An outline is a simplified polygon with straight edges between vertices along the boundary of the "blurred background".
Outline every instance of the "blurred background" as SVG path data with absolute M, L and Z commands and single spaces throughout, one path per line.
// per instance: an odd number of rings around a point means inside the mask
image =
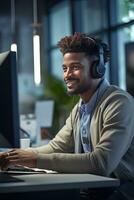
M 44 116 L 40 115 L 44 118 L 44 125 L 41 125 L 41 136 L 43 139 L 47 137 L 50 138 L 56 134 L 58 129 L 62 126 L 72 107 L 78 99 L 78 98 L 67 97 L 65 87 L 63 81 L 61 64 L 62 66 L 62 56 L 57 47 L 57 43 L 63 36 L 72 34 L 75 32 L 82 32 L 94 37 L 100 37 L 105 42 L 109 44 L 111 52 L 111 60 L 107 67 L 106 76 L 110 83 L 115 84 L 128 91 L 134 96 L 134 12 L 134 0 L 51 0 L 1 0 L 0 11 L 0 52 L 7 51 L 11 49 L 17 52 L 19 97 L 19 102 L 21 122 L 26 130 L 34 132 L 36 117 L 35 113 L 38 113 L 36 103 L 42 101 L 49 103 L 49 101 L 55 102 L 49 107 L 52 114 L 49 125 L 45 125 L 45 119 L 49 110 L 44 110 Z M 34 60 L 36 56 L 39 60 Z

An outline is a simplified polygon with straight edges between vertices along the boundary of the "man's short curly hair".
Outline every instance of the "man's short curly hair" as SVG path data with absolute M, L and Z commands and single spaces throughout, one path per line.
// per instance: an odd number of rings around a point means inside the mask
M 81 33 L 75 33 L 75 34 L 71 36 L 67 36 L 63 38 L 58 42 L 58 46 L 63 55 L 67 54 L 65 53 L 76 52 L 85 52 L 87 56 L 88 55 L 90 56 L 94 55 L 99 56 L 99 52 L 100 46 L 103 48 L 104 56 L 104 62 L 106 63 L 110 58 L 110 53 L 108 45 L 105 43 L 104 43 L 99 39 L 92 38 L 85 34 Z

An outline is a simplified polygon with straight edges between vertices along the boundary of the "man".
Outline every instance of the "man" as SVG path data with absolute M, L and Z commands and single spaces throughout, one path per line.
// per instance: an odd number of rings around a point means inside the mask
M 77 105 L 73 109 L 64 126 L 58 133 L 55 138 L 46 145 L 41 147 L 28 149 L 24 150 L 16 149 L 9 152 L 1 154 L 1 168 L 4 169 L 10 166 L 18 164 L 33 167 L 44 168 L 66 173 L 90 173 L 105 176 L 117 177 L 123 182 L 131 183 L 134 179 L 134 161 L 133 157 L 134 153 L 134 141 L 133 137 L 134 133 L 134 109 L 133 98 L 126 92 L 115 86 L 109 84 L 104 78 L 105 70 L 105 64 L 109 59 L 109 50 L 107 45 L 96 39 L 91 38 L 82 33 L 75 33 L 74 35 L 62 38 L 58 44 L 58 46 L 63 55 L 63 68 L 64 80 L 67 87 L 67 91 L 69 95 L 80 95 L 80 100 Z

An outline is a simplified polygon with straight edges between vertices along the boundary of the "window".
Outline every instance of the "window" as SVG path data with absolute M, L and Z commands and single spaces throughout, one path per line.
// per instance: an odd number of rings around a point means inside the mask
M 64 79 L 62 78 L 63 76 L 62 61 L 62 55 L 59 51 L 59 49 L 55 49 L 51 51 L 51 67 L 52 65 L 51 71 L 53 75 L 60 79 Z
M 131 43 L 129 42 L 134 41 L 134 25 L 131 26 L 126 28 L 124 28 L 119 30 L 117 35 L 118 37 L 118 55 L 119 55 L 121 56 L 118 56 L 119 70 L 119 86 L 124 89 L 127 89 L 128 79 L 126 82 L 126 78 L 127 78 L 129 74 L 128 73 L 128 68 L 127 68 L 129 63 L 127 62 L 129 61 L 127 56 L 129 56 L 125 54 L 130 52 L 126 51 L 128 52 L 125 51 L 127 43 Z M 134 81 L 133 82 L 134 84 Z
M 117 22 L 120 23 L 129 22 L 129 21 L 134 19 L 134 1 L 132 0 L 117 0 L 117 4 L 118 12 Z
M 61 66 L 62 66 L 62 55 L 59 50 L 56 46 L 59 40 L 63 37 L 67 35 L 71 35 L 71 25 L 70 12 L 70 8 L 68 2 L 69 1 L 62 1 L 62 2 L 58 4 L 51 9 L 50 16 L 50 52 L 51 66 L 51 70 L 52 74 L 59 78 L 60 79 L 62 79 L 62 76 L 63 74 Z
M 50 16 L 50 27 L 51 41 L 51 45 L 57 45 L 57 43 L 62 37 L 66 35 L 70 35 L 71 34 L 70 21 L 70 12 L 69 5 L 67 1 L 64 1 L 62 2 L 51 9 Z
M 104 0 L 93 0 L 95 1 L 91 0 L 86 0 L 82 1 L 82 8 L 81 6 L 82 12 L 82 19 L 83 27 L 83 31 L 87 33 L 94 32 L 106 27 L 107 26 L 106 7 L 106 1 Z

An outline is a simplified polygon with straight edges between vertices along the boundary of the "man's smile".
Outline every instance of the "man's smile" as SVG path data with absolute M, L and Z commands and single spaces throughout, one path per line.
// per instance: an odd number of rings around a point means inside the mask
M 69 79 L 71 80 L 66 80 L 65 82 L 68 88 L 71 87 L 72 87 L 76 84 L 78 83 L 78 79 Z

